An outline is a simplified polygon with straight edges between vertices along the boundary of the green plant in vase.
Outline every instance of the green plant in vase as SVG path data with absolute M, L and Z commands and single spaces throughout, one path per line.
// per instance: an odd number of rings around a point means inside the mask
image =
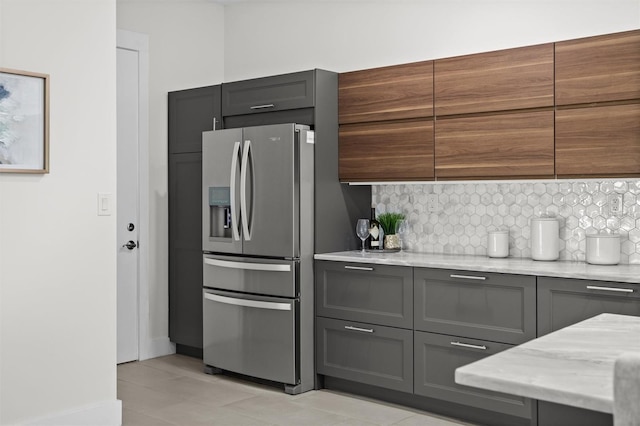
M 405 219 L 405 215 L 401 213 L 391 212 L 379 214 L 377 219 L 383 229 L 385 235 L 384 238 L 384 249 L 394 250 L 402 248 L 401 247 L 399 238 L 396 232 L 398 222 Z

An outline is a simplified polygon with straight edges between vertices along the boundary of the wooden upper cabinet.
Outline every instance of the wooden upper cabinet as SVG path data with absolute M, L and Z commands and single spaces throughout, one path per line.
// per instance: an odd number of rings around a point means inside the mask
M 416 120 L 405 122 L 390 122 L 344 125 L 340 125 L 339 136 L 339 178 L 343 181 L 387 181 L 410 180 L 433 180 L 434 170 L 433 120 Z
M 554 54 L 553 43 L 541 45 L 503 50 L 444 59 L 436 60 L 434 70 L 435 112 L 436 116 L 544 107 L 551 107 L 554 103 L 554 87 L 553 72 Z
M 486 178 L 554 178 L 554 111 L 535 111 L 533 112 L 511 113 L 484 116 L 451 118 L 437 120 L 435 131 L 435 166 L 436 178 L 466 179 L 471 178 L 481 179 Z
M 556 105 L 563 105 L 637 99 L 640 99 L 640 30 L 628 32 L 599 36 L 561 42 L 556 43 L 555 69 L 556 89 Z
M 556 172 L 559 177 L 640 175 L 640 104 L 629 104 L 627 105 L 613 105 L 575 109 L 557 110 L 556 115 Z
M 433 116 L 433 60 L 415 63 L 349 72 L 339 74 L 339 124 L 345 124 L 429 117 Z

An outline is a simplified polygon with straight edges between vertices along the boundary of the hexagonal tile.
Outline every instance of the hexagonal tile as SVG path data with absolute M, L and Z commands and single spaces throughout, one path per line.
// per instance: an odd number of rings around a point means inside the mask
M 627 192 L 628 188 L 628 185 L 626 181 L 617 181 L 613 183 L 613 188 L 616 193 L 622 193 Z
M 509 214 L 515 217 L 520 215 L 522 210 L 520 205 L 516 204 L 514 204 L 510 206 L 509 210 Z
M 590 204 L 592 205 L 587 206 L 585 211 L 587 216 L 593 218 L 601 214 L 601 210 L 600 207 L 594 204 Z
M 607 217 L 606 225 L 608 229 L 615 231 L 619 229 L 620 227 L 620 219 L 617 217 L 609 217 L 608 219 Z
M 538 205 L 540 202 L 540 196 L 536 194 L 532 194 L 528 196 L 527 202 L 531 207 Z
M 578 195 L 582 193 L 586 190 L 586 184 L 583 182 L 576 182 L 572 184 L 572 192 L 578 194 Z
M 614 183 L 611 181 L 605 181 L 600 183 L 600 191 L 606 194 L 608 194 L 614 192 Z
M 580 216 L 579 223 L 581 228 L 586 229 L 592 226 L 593 222 L 593 219 L 587 216 L 582 216 L 581 218 Z
M 486 185 L 487 193 L 492 195 L 498 192 L 498 185 L 495 183 L 489 183 L 487 184 Z
M 546 188 L 544 183 L 535 183 L 533 186 L 533 192 L 538 195 L 541 195 L 545 193 L 546 192 Z
M 635 222 L 634 218 L 630 217 L 627 216 L 622 218 L 620 227 L 623 229 L 627 231 L 631 231 L 635 226 L 636 220 Z
M 476 226 L 480 225 L 481 221 L 481 216 L 478 215 L 478 214 L 474 214 L 470 216 L 470 224 L 474 226 Z
M 635 253 L 635 244 L 628 240 L 624 241 L 621 245 L 621 250 L 623 254 L 630 255 L 634 253 Z
M 498 205 L 503 203 L 504 199 L 503 195 L 499 193 L 495 193 L 497 194 L 493 194 L 492 199 L 493 204 Z
M 469 238 L 469 244 L 474 247 L 477 247 L 481 245 L 481 238 L 479 235 L 475 234 Z
M 483 215 L 485 216 L 482 216 L 482 226 L 486 227 L 492 224 L 492 216 L 488 215 Z
M 579 195 L 579 201 L 583 206 L 587 206 L 591 204 L 592 204 L 592 198 L 590 194 L 585 192 L 584 192 Z
M 584 215 L 586 210 L 585 206 L 579 204 L 573 207 L 573 215 L 577 217 L 580 217 Z
M 466 226 L 467 225 L 470 223 L 470 216 L 467 214 L 460 216 L 460 225 Z
M 640 264 L 640 247 L 637 252 L 629 256 L 629 263 L 632 264 Z
M 605 218 L 601 216 L 597 216 L 593 218 L 593 227 L 599 230 L 603 230 L 606 228 L 607 222 Z
M 554 182 L 549 182 L 551 183 L 545 183 L 546 191 L 548 194 L 553 195 L 559 192 L 559 186 L 558 184 Z
M 588 181 L 590 182 L 585 182 L 585 191 L 591 193 L 597 192 L 599 188 L 599 183 L 594 181 Z
M 486 206 L 483 204 L 479 204 L 481 205 L 476 206 L 475 210 L 477 215 L 478 215 L 482 216 L 486 214 Z

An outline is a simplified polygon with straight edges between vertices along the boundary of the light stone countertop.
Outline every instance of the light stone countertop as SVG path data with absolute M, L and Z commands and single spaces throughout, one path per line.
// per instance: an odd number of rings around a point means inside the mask
M 640 265 L 635 264 L 607 265 L 594 265 L 583 262 L 561 261 L 537 261 L 527 258 L 491 258 L 484 256 L 433 254 L 402 251 L 389 253 L 377 253 L 367 252 L 363 255 L 359 250 L 319 254 L 315 254 L 314 259 L 319 260 L 337 261 L 355 263 L 368 263 L 372 264 L 451 269 L 486 272 L 517 274 L 605 281 L 613 281 L 640 284 Z
M 594 317 L 459 368 L 455 371 L 455 379 L 458 384 L 470 386 L 609 413 L 613 413 L 613 390 L 614 362 L 622 354 L 626 352 L 640 353 L 640 317 L 611 314 L 601 314 Z

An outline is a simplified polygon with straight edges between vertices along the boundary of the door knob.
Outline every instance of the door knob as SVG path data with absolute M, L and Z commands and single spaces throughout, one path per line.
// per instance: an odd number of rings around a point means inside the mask
M 126 247 L 127 249 L 132 250 L 137 247 L 137 243 L 131 240 L 125 244 L 121 247 Z

